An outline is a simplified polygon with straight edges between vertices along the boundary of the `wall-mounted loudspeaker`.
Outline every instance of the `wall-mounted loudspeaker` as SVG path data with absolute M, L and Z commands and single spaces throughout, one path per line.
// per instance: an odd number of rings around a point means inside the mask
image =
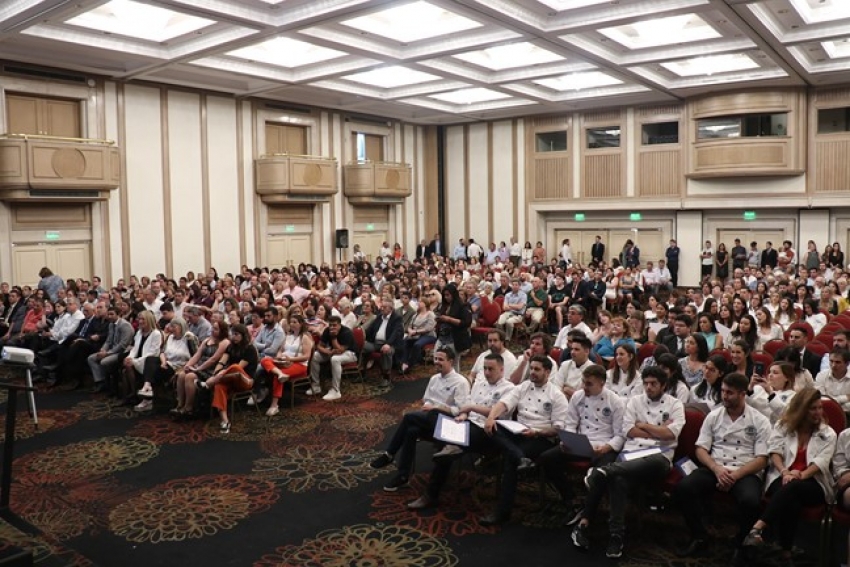
M 335 234 L 336 248 L 340 249 L 349 247 L 349 233 L 348 229 L 337 229 Z

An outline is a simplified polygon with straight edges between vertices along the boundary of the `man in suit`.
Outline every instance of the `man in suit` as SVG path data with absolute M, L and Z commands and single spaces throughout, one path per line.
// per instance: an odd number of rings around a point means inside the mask
M 591 248 L 591 261 L 598 265 L 604 261 L 605 246 L 602 242 L 601 236 L 598 235 L 595 237 L 595 241 Z
M 677 316 L 673 325 L 673 334 L 665 336 L 662 343 L 678 358 L 686 356 L 684 348 L 685 339 L 691 334 L 691 326 L 693 322 L 690 316 L 684 313 Z
M 428 246 L 426 240 L 422 239 L 420 243 L 416 248 L 415 257 L 417 259 L 421 259 L 427 257 L 428 253 Z
M 439 257 L 445 256 L 446 252 L 443 244 L 440 238 L 440 234 L 436 233 L 433 240 L 429 243 L 428 248 L 428 254 L 429 258 L 433 253 Z
M 804 369 L 808 370 L 813 377 L 816 377 L 820 371 L 821 361 L 821 357 L 810 351 L 806 348 L 808 341 L 808 336 L 804 328 L 795 327 L 790 330 L 789 335 L 789 345 L 796 348 L 801 351 L 801 364 Z
M 10 340 L 18 338 L 20 336 L 27 310 L 26 305 L 21 288 L 16 286 L 11 289 L 9 293 L 9 299 L 10 307 L 5 318 L 8 329 L 0 341 L 0 347 L 8 344 Z
M 778 262 L 778 251 L 772 247 L 772 242 L 768 241 L 766 243 L 766 248 L 762 251 L 761 258 L 761 268 L 763 269 L 768 268 L 772 270 L 777 266 Z
M 671 239 L 668 247 L 665 252 L 667 267 L 670 273 L 670 281 L 674 289 L 678 284 L 678 275 L 680 250 L 675 239 Z
M 105 302 L 99 302 L 96 306 L 88 303 L 83 305 L 83 312 L 84 318 L 79 323 L 75 332 L 69 336 L 63 344 L 59 352 L 59 363 L 57 367 L 57 381 L 53 384 L 64 383 L 69 390 L 77 388 L 86 369 L 88 356 L 98 351 L 107 338 L 108 328 L 108 322 L 106 318 L 106 306 Z
M 736 238 L 734 241 L 734 246 L 731 251 L 731 255 L 733 263 L 733 269 L 743 269 L 747 263 L 747 256 L 748 256 L 746 248 L 742 246 L 740 238 Z
M 106 340 L 100 350 L 90 355 L 87 360 L 94 382 L 92 393 L 102 392 L 107 389 L 106 381 L 111 374 L 120 367 L 122 361 L 133 343 L 134 335 L 134 330 L 131 324 L 121 317 L 117 307 L 111 305 L 107 310 L 108 327 Z M 111 384 L 110 394 L 118 395 L 117 384 Z
M 384 299 L 381 303 L 381 314 L 370 324 L 365 333 L 365 343 L 362 352 L 369 358 L 373 352 L 380 352 L 381 356 L 380 362 L 382 377 L 382 386 L 390 386 L 390 372 L 392 368 L 395 351 L 403 346 L 404 331 L 402 317 L 393 310 L 393 301 Z
M 603 275 L 602 270 L 597 269 L 594 273 L 594 278 L 589 284 L 587 288 L 587 304 L 586 306 L 591 319 L 594 320 L 598 309 L 603 303 L 607 289 L 607 285 L 603 279 Z
M 566 298 L 566 306 L 579 305 L 587 309 L 588 297 L 588 291 L 587 284 L 581 278 L 579 271 L 575 269 L 571 276 L 571 281 L 567 284 L 565 292 Z

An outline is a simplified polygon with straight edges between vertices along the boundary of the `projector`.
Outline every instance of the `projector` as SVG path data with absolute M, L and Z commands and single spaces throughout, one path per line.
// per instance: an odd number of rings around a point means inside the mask
M 17 364 L 25 364 L 29 365 L 33 364 L 34 358 L 34 354 L 32 350 L 14 347 L 4 347 L 0 354 L 0 358 L 4 363 Z

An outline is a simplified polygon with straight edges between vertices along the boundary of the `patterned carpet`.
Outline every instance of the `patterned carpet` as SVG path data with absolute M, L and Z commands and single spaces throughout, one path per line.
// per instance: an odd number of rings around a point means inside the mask
M 542 506 L 535 474 L 522 481 L 512 523 L 502 527 L 480 527 L 475 519 L 493 508 L 497 477 L 476 473 L 471 459 L 463 459 L 445 488 L 440 509 L 414 514 L 403 505 L 421 493 L 430 470 L 431 445 L 421 443 L 412 488 L 389 494 L 381 489 L 395 470 L 372 470 L 368 465 L 406 410 L 416 405 L 431 369 L 421 368 L 386 392 L 372 382 L 344 385 L 342 401 L 333 403 L 298 397 L 294 411 L 287 407 L 271 421 L 246 406 L 237 412 L 230 435 L 220 435 L 217 421 L 174 422 L 165 414 L 141 417 L 126 408 L 111 407 L 106 398 L 81 392 L 40 392 L 37 397 L 40 423 L 37 431 L 23 412 L 18 422 L 11 509 L 43 533 L 29 536 L 0 521 L 0 559 L 14 548 L 32 549 L 37 565 L 120 565 L 129 567 L 158 565 L 387 567 L 504 566 L 596 565 L 604 562 L 605 525 L 599 522 L 591 534 L 596 547 L 589 553 L 579 553 L 570 545 L 568 528 L 562 526 L 565 510 L 549 493 Z M 675 512 L 637 512 L 630 520 L 624 566 L 705 566 L 729 564 L 728 530 L 719 530 L 718 542 L 702 560 L 680 560 L 671 553 L 682 527 Z

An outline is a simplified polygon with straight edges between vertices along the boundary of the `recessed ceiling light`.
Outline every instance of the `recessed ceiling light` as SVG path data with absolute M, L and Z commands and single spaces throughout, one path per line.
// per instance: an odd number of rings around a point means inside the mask
M 806 24 L 813 24 L 846 19 L 850 19 L 850 3 L 846 0 L 790 0 L 791 5 L 799 14 Z
M 561 56 L 528 42 L 517 43 L 493 47 L 475 51 L 457 54 L 454 57 L 476 65 L 495 70 L 500 70 L 564 60 Z
M 555 77 L 534 80 L 533 82 L 558 91 L 581 90 L 622 84 L 623 81 L 601 72 L 595 71 L 588 72 L 576 73 Z
M 700 57 L 677 61 L 661 63 L 663 67 L 681 77 L 689 77 L 741 71 L 760 67 L 752 58 L 745 54 L 727 54 L 720 55 Z
M 665 45 L 694 42 L 721 37 L 720 33 L 699 16 L 695 14 L 687 14 L 676 16 L 645 20 L 619 26 L 600 29 L 598 32 L 630 49 L 640 49 Z
M 558 11 L 558 12 L 562 11 L 582 8 L 604 4 L 612 4 L 611 0 L 539 0 L 540 3 L 545 5 Z
M 439 76 L 411 69 L 401 66 L 390 66 L 350 75 L 342 77 L 343 79 L 382 88 L 392 88 L 431 81 L 442 79 Z
M 444 35 L 461 32 L 483 26 L 480 23 L 424 1 L 419 0 L 341 22 L 345 25 L 363 31 L 398 41 L 407 43 Z
M 227 52 L 227 55 L 238 58 L 288 68 L 292 68 L 320 62 L 347 55 L 345 52 L 335 50 L 315 45 L 302 41 L 284 37 L 278 37 L 250 46 Z
M 476 87 L 430 95 L 429 97 L 455 104 L 470 104 L 505 99 L 511 96 L 501 92 L 484 88 Z
M 850 44 L 847 39 L 843 39 L 839 40 L 827 41 L 820 43 L 829 58 L 834 59 L 845 58 L 850 57 Z
M 215 21 L 185 14 L 168 9 L 129 0 L 114 0 L 70 19 L 65 22 L 70 25 L 157 42 L 163 42 L 195 31 L 215 23 Z

